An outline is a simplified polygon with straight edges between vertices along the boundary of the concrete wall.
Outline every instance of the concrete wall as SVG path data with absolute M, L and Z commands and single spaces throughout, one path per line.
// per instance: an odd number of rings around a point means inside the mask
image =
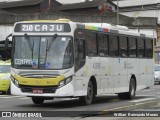
M 13 32 L 13 25 L 0 25 L 0 41 L 5 40 L 8 35 Z

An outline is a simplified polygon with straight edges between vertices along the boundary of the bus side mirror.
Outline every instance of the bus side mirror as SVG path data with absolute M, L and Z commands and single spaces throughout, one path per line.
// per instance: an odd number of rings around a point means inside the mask
M 5 50 L 9 49 L 8 48 L 9 42 L 9 37 L 13 36 L 11 35 L 13 34 L 10 34 L 6 37 L 5 42 Z

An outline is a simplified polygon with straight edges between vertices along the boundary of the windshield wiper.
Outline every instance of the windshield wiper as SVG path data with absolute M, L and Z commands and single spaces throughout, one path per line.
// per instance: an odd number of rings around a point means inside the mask
M 33 47 L 31 43 L 31 41 L 27 33 L 25 33 L 24 36 L 26 40 L 28 43 L 30 50 L 33 51 Z
M 49 44 L 48 46 L 47 44 L 48 48 L 47 46 L 46 51 L 50 51 L 50 49 L 52 46 L 52 45 L 56 39 L 58 35 L 56 33 L 52 38 L 50 43 Z
M 45 60 L 44 64 L 45 62 L 45 66 L 46 65 L 48 53 L 50 50 L 52 46 L 52 45 L 56 39 L 58 35 L 57 34 L 53 34 L 55 35 L 53 36 L 50 43 L 49 44 L 48 46 L 48 41 L 47 39 L 46 49 Z
M 33 40 L 33 44 L 32 46 L 31 41 L 27 33 L 25 33 L 24 36 L 26 40 L 28 43 L 30 49 L 32 53 L 32 61 L 33 59 L 33 50 L 34 42 Z

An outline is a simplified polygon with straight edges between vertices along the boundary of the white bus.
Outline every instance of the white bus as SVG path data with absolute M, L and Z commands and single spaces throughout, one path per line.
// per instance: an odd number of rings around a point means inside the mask
M 14 95 L 19 95 L 31 97 L 34 104 L 42 104 L 46 100 L 52 99 L 58 97 L 78 97 L 83 103 L 88 105 L 91 104 L 95 96 L 109 94 L 118 94 L 119 98 L 126 99 L 133 99 L 136 91 L 154 85 L 153 68 L 154 68 L 153 51 L 153 40 L 152 36 L 143 34 L 130 32 L 126 27 L 118 26 L 114 26 L 104 23 L 77 23 L 64 19 L 60 19 L 58 20 L 49 20 L 27 21 L 15 23 L 12 44 L 12 55 L 11 62 L 12 66 L 11 71 L 11 93 Z

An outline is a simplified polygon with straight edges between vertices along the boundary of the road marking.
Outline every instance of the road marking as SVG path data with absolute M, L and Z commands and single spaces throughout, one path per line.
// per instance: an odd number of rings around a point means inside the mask
M 10 95 L 0 95 L 0 99 L 2 97 L 8 96 Z
M 136 97 L 152 97 L 156 95 L 154 95 L 136 95 Z
M 79 98 L 77 98 L 56 98 L 53 100 L 60 101 L 64 101 L 75 100 Z
M 156 99 L 154 98 L 143 98 L 145 99 L 133 100 L 128 102 L 140 102 L 150 100 Z
M 7 95 L 9 96 L 4 97 L 6 96 L 2 97 L 0 97 L 0 98 L 4 98 L 2 99 L 7 98 L 16 98 L 25 97 L 23 96 L 11 96 Z
M 145 89 L 142 91 L 152 91 L 156 89 L 154 89 Z
M 23 97 L 25 98 L 19 98 L 24 100 L 25 99 L 31 99 L 28 97 Z
M 114 99 L 109 101 L 114 102 L 119 101 L 119 99 L 118 99 Z
M 107 114 L 113 111 L 117 111 L 122 109 L 133 108 L 135 108 L 135 106 L 139 106 L 151 103 L 154 103 L 154 101 L 151 101 L 143 103 L 138 103 L 133 105 L 123 106 L 115 108 L 112 108 L 107 110 L 103 110 L 102 113 L 103 114 Z M 130 109 L 130 110 L 131 110 L 132 109 Z

